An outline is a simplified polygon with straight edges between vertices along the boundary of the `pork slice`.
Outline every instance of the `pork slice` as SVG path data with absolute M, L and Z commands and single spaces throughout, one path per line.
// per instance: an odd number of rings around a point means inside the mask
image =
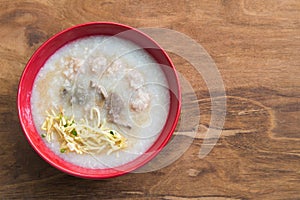
M 124 112 L 125 106 L 123 101 L 119 95 L 115 93 L 111 93 L 106 103 L 108 111 L 108 121 L 110 121 L 118 125 L 125 126 L 123 127 L 131 128 L 131 126 L 127 119 L 126 118 Z

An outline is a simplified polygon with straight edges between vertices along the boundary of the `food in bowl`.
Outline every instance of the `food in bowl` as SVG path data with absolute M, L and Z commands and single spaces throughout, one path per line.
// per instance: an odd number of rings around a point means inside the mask
M 141 32 L 125 25 L 108 22 L 92 22 L 75 26 L 58 33 L 43 44 L 33 55 L 28 62 L 20 79 L 18 94 L 18 109 L 20 121 L 26 137 L 38 154 L 50 164 L 62 171 L 78 177 L 95 179 L 115 177 L 132 171 L 150 161 L 166 144 L 172 135 L 177 123 L 180 112 L 180 90 L 175 68 L 166 53 L 150 38 Z
M 169 111 L 170 99 L 167 80 L 161 68 L 147 52 L 131 42 L 114 36 L 91 36 L 76 40 L 62 47 L 49 58 L 39 72 L 34 82 L 31 100 L 31 108 L 35 126 L 48 147 L 63 159 L 79 166 L 90 168 L 103 168 L 120 166 L 135 159 L 146 151 L 152 145 L 159 135 L 166 121 Z

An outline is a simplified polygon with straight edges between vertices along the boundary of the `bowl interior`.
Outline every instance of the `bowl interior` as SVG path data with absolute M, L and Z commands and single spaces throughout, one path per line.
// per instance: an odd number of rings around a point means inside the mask
M 172 135 L 178 120 L 180 112 L 180 90 L 178 80 L 175 69 L 170 59 L 164 51 L 148 36 L 137 30 L 127 26 L 119 24 L 107 22 L 95 22 L 76 26 L 63 31 L 57 34 L 44 43 L 33 55 L 27 64 L 20 80 L 18 94 L 18 109 L 20 121 L 25 134 L 29 142 L 39 155 L 52 165 L 61 170 L 72 175 L 84 178 L 107 178 L 121 175 L 131 171 L 143 165 L 152 159 L 166 144 Z M 168 81 L 170 94 L 170 109 L 167 121 L 158 138 L 152 146 L 142 155 L 136 159 L 119 167 L 102 169 L 92 169 L 80 167 L 65 161 L 51 151 L 46 145 L 36 130 L 31 112 L 31 94 L 35 78 L 41 68 L 50 56 L 56 52 L 60 48 L 66 44 L 74 40 L 93 35 L 102 35 L 117 36 L 121 38 L 126 39 L 135 43 L 146 50 L 159 64 L 167 67 L 162 67 Z

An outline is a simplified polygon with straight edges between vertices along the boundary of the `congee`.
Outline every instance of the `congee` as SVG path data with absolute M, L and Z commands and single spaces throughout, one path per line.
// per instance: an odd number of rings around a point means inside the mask
M 75 40 L 62 47 L 49 58 L 39 72 L 35 80 L 31 100 L 31 107 L 35 125 L 41 137 L 45 143 L 52 151 L 63 159 L 78 166 L 90 168 L 103 168 L 116 167 L 132 161 L 146 152 L 158 137 L 166 121 L 169 111 L 170 98 L 167 80 L 159 64 L 144 50 L 132 42 L 113 36 L 91 36 Z

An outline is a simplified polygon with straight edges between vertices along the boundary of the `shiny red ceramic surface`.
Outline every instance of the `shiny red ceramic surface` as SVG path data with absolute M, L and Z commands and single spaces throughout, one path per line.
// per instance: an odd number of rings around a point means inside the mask
M 175 69 L 170 59 L 163 49 L 154 41 L 150 37 L 135 29 L 125 25 L 108 22 L 93 22 L 75 26 L 65 30 L 55 35 L 45 42 L 33 55 L 28 62 L 20 79 L 17 102 L 18 108 L 19 119 L 25 135 L 31 145 L 40 156 L 53 166 L 60 170 L 69 174 L 83 178 L 101 179 L 119 176 L 134 170 L 142 166 L 148 162 L 158 154 L 160 150 L 164 147 L 174 132 L 180 114 L 181 102 L 181 97 L 179 83 Z M 74 40 L 91 35 L 104 35 L 115 36 L 132 41 L 149 52 L 158 63 L 168 67 L 162 67 L 168 81 L 170 94 L 170 109 L 167 121 L 160 135 L 153 145 L 147 151 L 147 152 L 131 162 L 115 168 L 97 169 L 92 169 L 80 167 L 65 161 L 55 154 L 47 147 L 35 128 L 31 111 L 31 94 L 35 78 L 41 68 L 50 56 L 56 52 L 60 48 L 66 44 Z

